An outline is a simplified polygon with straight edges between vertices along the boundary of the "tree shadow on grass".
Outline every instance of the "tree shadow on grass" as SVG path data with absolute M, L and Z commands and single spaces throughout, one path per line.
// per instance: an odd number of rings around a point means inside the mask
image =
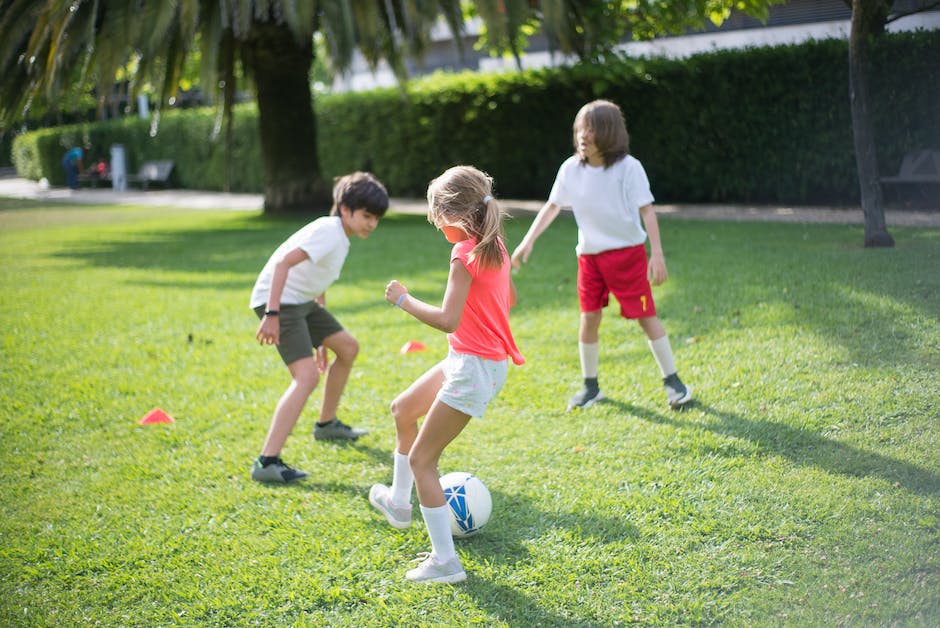
M 751 441 L 763 452 L 785 457 L 797 465 L 815 467 L 827 472 L 852 477 L 870 477 L 879 478 L 924 496 L 935 497 L 940 495 L 940 475 L 931 470 L 828 438 L 810 430 L 800 429 L 773 421 L 749 419 L 733 413 L 723 411 L 702 402 L 696 402 L 695 408 L 699 409 L 712 420 L 700 427 L 719 435 Z M 681 412 L 670 416 L 628 403 L 607 399 L 605 403 L 614 405 L 625 413 L 653 423 L 681 428 L 693 427 L 690 423 L 681 419 Z
M 604 515 L 596 510 L 580 512 L 549 511 L 536 507 L 529 499 L 491 489 L 495 513 L 512 513 L 504 516 L 494 516 L 479 534 L 456 542 L 457 552 L 463 556 L 469 577 L 463 587 L 481 609 L 495 619 L 517 625 L 602 627 L 608 625 L 589 616 L 582 610 L 572 604 L 564 615 L 545 607 L 536 596 L 527 594 L 523 587 L 508 584 L 499 577 L 493 578 L 479 575 L 473 568 L 474 564 L 495 565 L 501 574 L 532 562 L 528 546 L 555 531 L 573 535 L 591 545 L 601 545 L 638 539 L 640 530 L 627 520 Z M 388 523 L 367 503 L 368 487 L 344 481 L 308 481 L 298 483 L 270 485 L 271 490 L 288 490 L 334 494 L 361 498 L 363 509 L 367 509 L 373 517 L 375 529 L 388 530 Z M 337 447 L 359 449 L 368 457 L 387 463 L 388 451 L 352 443 L 335 443 Z M 427 540 L 417 503 L 414 505 L 411 533 L 420 534 L 422 546 Z M 593 573 L 586 577 L 598 577 Z
M 590 544 L 608 544 L 640 538 L 640 530 L 627 520 L 606 516 L 596 510 L 581 512 L 547 511 L 537 507 L 527 498 L 492 490 L 495 512 L 510 512 L 512 516 L 494 517 L 478 535 L 456 542 L 458 552 L 469 554 L 469 561 L 498 565 L 501 573 L 515 565 L 530 561 L 528 545 L 557 529 L 586 540 Z M 564 626 L 605 626 L 577 608 L 571 606 L 568 613 L 563 615 L 544 607 L 539 601 L 522 590 L 498 579 L 491 579 L 475 574 L 472 568 L 468 572 L 467 591 L 481 608 L 494 617 L 515 625 Z
M 865 248 L 839 225 L 768 224 L 757 226 L 751 223 L 707 222 L 689 222 L 670 230 L 670 247 L 684 253 L 669 258 L 670 275 L 682 279 L 681 290 L 662 299 L 662 310 L 670 318 L 666 326 L 674 337 L 684 335 L 706 337 L 729 330 L 744 330 L 776 324 L 810 331 L 847 352 L 846 362 L 879 368 L 922 364 L 924 359 L 923 332 L 909 322 L 912 316 L 931 321 L 940 305 L 940 274 L 929 271 L 938 259 L 935 234 L 911 231 L 902 246 L 874 251 Z M 774 311 L 780 323 L 768 322 Z M 728 258 L 726 252 L 735 250 L 735 258 Z M 661 304 L 659 293 L 655 294 L 657 307 Z
M 511 586 L 494 581 L 487 581 L 469 572 L 466 586 L 467 590 L 481 608 L 493 617 L 513 625 L 546 626 L 556 626 L 561 627 L 576 626 L 601 628 L 607 624 L 577 616 L 577 611 L 573 609 L 570 615 L 564 616 L 540 606 L 538 602 Z
M 180 228 L 149 231 L 145 234 L 135 234 L 116 239 L 93 239 L 68 244 L 54 256 L 61 259 L 75 260 L 94 267 L 176 272 L 185 271 L 210 273 L 216 271 L 243 273 L 257 274 L 274 251 L 287 237 L 318 216 L 294 216 L 282 218 L 270 218 L 262 216 L 243 216 L 233 224 L 227 221 L 221 228 L 210 225 L 187 229 Z M 440 247 L 424 254 L 425 245 L 440 244 L 443 240 L 432 227 L 420 228 L 419 218 L 411 215 L 382 220 L 382 229 L 364 242 L 355 237 L 347 265 L 361 257 L 361 267 L 344 269 L 344 277 L 351 274 L 353 279 L 374 277 L 375 268 L 420 268 L 424 265 L 414 263 L 414 254 L 422 254 L 422 259 L 438 259 L 445 272 L 447 249 Z M 389 241 L 397 242 L 394 249 L 401 252 L 404 245 L 408 253 L 389 258 Z M 412 240 L 422 245 L 414 247 Z

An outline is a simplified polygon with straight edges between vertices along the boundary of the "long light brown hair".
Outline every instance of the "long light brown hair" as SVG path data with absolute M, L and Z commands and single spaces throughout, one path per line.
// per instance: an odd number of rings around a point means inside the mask
M 452 226 L 459 227 L 470 237 L 476 240 L 476 245 L 470 254 L 470 260 L 479 259 L 481 266 L 487 268 L 500 268 L 504 260 L 500 242 L 503 238 L 503 219 L 505 215 L 496 200 L 492 198 L 493 180 L 489 175 L 472 166 L 461 165 L 450 168 L 429 183 L 427 194 L 429 208 L 428 220 L 437 227 Z
M 576 116 L 573 126 L 573 141 L 576 153 L 578 149 L 578 135 L 580 130 L 585 129 L 592 130 L 594 135 L 594 143 L 599 151 L 603 156 L 605 169 L 629 154 L 629 136 L 621 109 L 613 102 L 605 100 L 595 100 L 583 106 Z M 586 159 L 582 157 L 580 162 L 587 163 Z

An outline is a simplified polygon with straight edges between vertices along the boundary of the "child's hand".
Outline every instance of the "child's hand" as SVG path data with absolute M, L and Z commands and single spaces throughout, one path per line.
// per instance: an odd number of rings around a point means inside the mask
M 388 302 L 394 305 L 398 305 L 398 299 L 404 294 L 408 292 L 406 288 L 396 280 L 392 280 L 386 287 L 385 292 L 385 297 Z
M 326 347 L 320 345 L 316 350 L 315 358 L 318 370 L 321 374 L 326 372 L 329 367 L 329 359 Z
M 648 265 L 648 278 L 653 286 L 657 286 L 665 282 L 668 278 L 668 274 L 664 258 L 660 255 L 651 255 Z
M 511 264 L 514 269 L 519 270 L 522 264 L 527 262 L 532 250 L 532 244 L 519 244 L 514 251 L 511 257 Z
M 256 338 L 261 345 L 267 344 L 276 346 L 279 342 L 279 318 L 275 316 L 265 316 L 259 324 L 256 334 Z

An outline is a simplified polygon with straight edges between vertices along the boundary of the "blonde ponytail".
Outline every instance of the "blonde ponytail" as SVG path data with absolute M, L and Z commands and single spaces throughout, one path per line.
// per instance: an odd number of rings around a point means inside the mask
M 499 204 L 492 196 L 493 179 L 485 173 L 471 166 L 456 166 L 447 170 L 429 184 L 428 193 L 429 212 L 428 220 L 437 226 L 453 225 L 461 228 L 477 242 L 470 254 L 470 260 L 477 259 L 483 268 L 500 268 L 504 261 L 503 245 L 503 220 L 505 215 Z

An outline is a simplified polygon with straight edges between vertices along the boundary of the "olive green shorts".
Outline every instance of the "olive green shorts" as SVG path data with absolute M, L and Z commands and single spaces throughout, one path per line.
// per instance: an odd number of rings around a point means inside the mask
M 344 329 L 333 315 L 315 301 L 301 304 L 282 304 L 279 309 L 280 331 L 277 349 L 285 364 L 289 365 L 300 359 L 313 356 L 313 350 L 321 346 L 325 338 Z M 260 320 L 264 315 L 265 305 L 253 308 Z

